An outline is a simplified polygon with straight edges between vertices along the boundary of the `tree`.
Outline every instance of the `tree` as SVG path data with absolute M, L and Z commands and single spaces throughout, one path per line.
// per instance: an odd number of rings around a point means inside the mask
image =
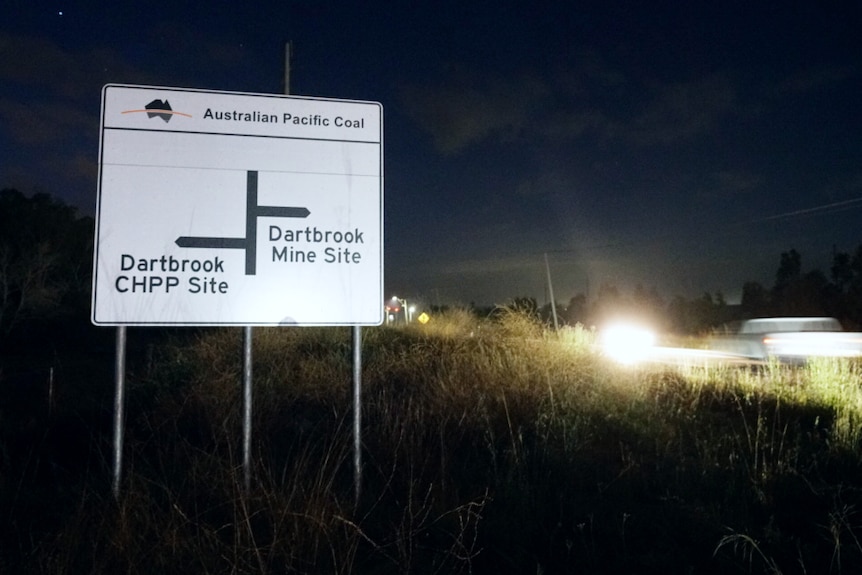
M 679 333 L 700 334 L 708 331 L 728 322 L 732 319 L 724 297 L 720 292 L 714 295 L 707 291 L 698 298 L 689 300 L 677 295 L 668 306 L 668 315 L 673 326 Z
M 851 265 L 851 259 L 850 255 L 844 252 L 837 252 L 833 254 L 833 261 L 830 271 L 832 281 L 840 292 L 844 292 L 846 288 L 852 280 L 854 275 L 854 271 Z
M 747 319 L 769 314 L 770 299 L 768 290 L 757 282 L 750 281 L 743 284 L 740 306 L 743 318 Z
M 564 320 L 570 325 L 575 325 L 579 323 L 585 326 L 588 322 L 587 299 L 585 294 L 579 294 L 571 298 L 563 314 Z
M 780 297 L 787 288 L 793 283 L 798 280 L 801 274 L 801 256 L 794 248 L 787 252 L 781 252 L 779 268 L 776 273 L 776 277 L 773 292 Z
M 93 227 L 91 218 L 77 218 L 76 209 L 50 197 L 46 194 L 36 194 L 28 198 L 17 190 L 5 189 L 0 192 L 0 335 L 7 336 L 17 326 L 27 320 L 61 315 L 87 302 L 90 286 Z
M 844 307 L 845 315 L 844 319 L 854 326 L 862 326 L 862 245 L 858 245 L 850 260 L 850 264 L 851 277 L 846 287 L 846 291 L 844 297 L 845 306 Z
M 799 316 L 816 316 L 827 315 L 827 295 L 830 284 L 821 270 L 812 270 L 804 274 L 787 288 L 779 304 L 779 311 L 782 315 Z

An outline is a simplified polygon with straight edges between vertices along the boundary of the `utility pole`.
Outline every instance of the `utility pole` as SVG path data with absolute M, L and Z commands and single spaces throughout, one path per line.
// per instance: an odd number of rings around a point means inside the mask
M 284 79 L 284 94 L 287 95 L 291 94 L 290 87 L 291 63 L 292 57 L 292 42 L 287 42 L 285 45 L 285 56 Z
M 244 326 L 243 331 L 243 440 L 242 444 L 243 450 L 242 456 L 243 460 L 244 487 L 247 494 L 251 488 L 251 447 L 253 395 L 252 391 L 253 387 L 253 326 Z M 284 95 L 290 95 L 290 69 L 292 46 L 288 41 L 285 45 L 284 84 Z
M 547 276 L 548 287 L 551 306 L 554 325 L 555 331 L 559 330 L 558 324 L 555 302 L 554 294 L 552 285 L 547 253 L 544 253 L 544 258 Z

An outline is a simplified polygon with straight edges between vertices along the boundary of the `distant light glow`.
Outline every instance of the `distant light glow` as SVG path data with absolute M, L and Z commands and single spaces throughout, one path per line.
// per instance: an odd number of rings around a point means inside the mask
M 625 364 L 633 364 L 648 358 L 655 343 L 655 335 L 653 331 L 645 327 L 629 323 L 616 323 L 604 327 L 600 332 L 599 341 L 604 354 L 617 362 Z

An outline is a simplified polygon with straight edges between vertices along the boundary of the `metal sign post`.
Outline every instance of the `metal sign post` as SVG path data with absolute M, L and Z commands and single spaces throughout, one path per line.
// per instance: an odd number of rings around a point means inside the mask
M 243 451 L 243 464 L 244 486 L 245 491 L 248 492 L 251 484 L 251 443 L 252 421 L 252 382 L 253 378 L 252 359 L 252 342 L 253 328 L 247 325 L 243 330 Z
M 119 326 L 116 328 L 115 347 L 115 391 L 113 433 L 113 464 L 112 491 L 115 499 L 119 498 L 122 469 L 124 418 L 125 386 L 126 333 L 126 326 Z
M 361 402 L 362 377 L 361 334 L 361 326 L 353 326 L 353 411 L 354 419 L 353 423 L 354 445 L 354 475 L 355 503 L 358 505 L 361 493 L 362 475 L 361 438 L 361 421 L 362 417 Z

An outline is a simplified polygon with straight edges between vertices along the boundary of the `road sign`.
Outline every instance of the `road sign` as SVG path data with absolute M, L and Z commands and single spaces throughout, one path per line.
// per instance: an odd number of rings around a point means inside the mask
M 109 84 L 103 90 L 92 309 L 92 323 L 99 325 L 377 325 L 383 322 L 383 199 L 382 106 L 374 102 Z

